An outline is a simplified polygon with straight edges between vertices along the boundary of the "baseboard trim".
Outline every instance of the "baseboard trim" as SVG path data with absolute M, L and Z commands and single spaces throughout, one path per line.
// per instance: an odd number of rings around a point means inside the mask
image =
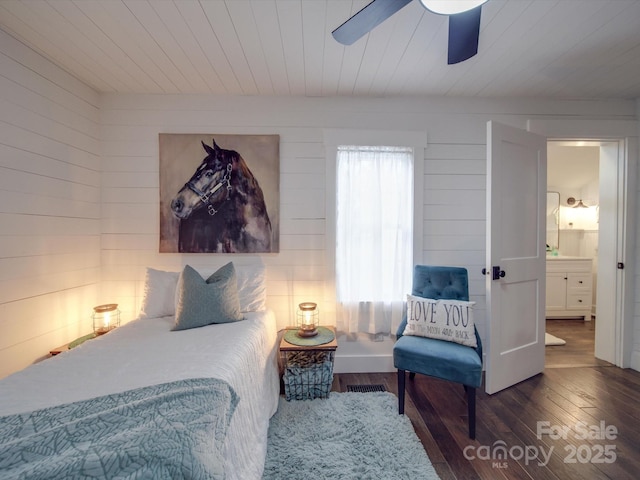
M 393 365 L 393 359 L 392 355 L 340 355 L 336 353 L 334 364 L 334 373 L 371 373 L 392 372 L 396 371 Z
M 637 371 L 640 371 L 640 351 L 636 351 L 638 350 L 632 352 L 631 357 L 630 368 Z

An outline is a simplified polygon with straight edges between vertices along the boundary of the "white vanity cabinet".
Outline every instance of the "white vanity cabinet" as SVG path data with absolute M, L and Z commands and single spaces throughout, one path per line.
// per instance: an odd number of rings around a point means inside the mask
M 546 258 L 546 318 L 555 318 L 582 317 L 588 321 L 591 315 L 592 301 L 592 259 L 579 257 L 568 257 L 564 256 L 556 257 L 550 257 Z

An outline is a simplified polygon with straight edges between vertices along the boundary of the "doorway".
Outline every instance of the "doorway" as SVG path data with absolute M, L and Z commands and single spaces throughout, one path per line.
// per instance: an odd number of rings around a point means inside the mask
M 601 170 L 610 178 L 605 182 L 601 178 L 599 184 L 608 186 L 599 190 L 599 220 L 596 318 L 612 318 L 612 325 L 606 335 L 595 334 L 595 355 L 619 367 L 628 368 L 631 364 L 633 316 L 635 301 L 634 276 L 636 167 L 637 142 L 634 136 L 638 128 L 634 122 L 625 123 L 616 132 L 623 135 L 606 141 L 597 132 L 612 131 L 599 121 L 576 122 L 567 120 L 559 122 L 528 120 L 527 131 L 491 121 L 487 122 L 486 274 L 487 344 L 485 390 L 489 395 L 543 371 L 545 367 L 545 315 L 546 255 L 542 247 L 545 242 L 545 221 L 547 158 L 548 139 L 562 140 L 588 138 L 600 145 L 601 155 L 609 168 Z M 603 340 L 606 347 L 598 354 L 598 346 Z M 521 259 L 530 263 L 519 269 Z M 605 218 L 612 222 L 605 227 L 602 223 Z M 608 235 L 599 235 L 604 229 Z M 596 330 L 601 322 L 596 321 Z
M 548 209 L 547 233 L 547 283 L 552 291 L 547 290 L 547 308 L 546 333 L 552 335 L 545 349 L 545 368 L 578 366 L 611 365 L 615 355 L 615 345 L 605 332 L 615 331 L 615 318 L 607 308 L 608 298 L 615 298 L 615 277 L 612 284 L 599 286 L 599 271 L 606 282 L 611 280 L 608 272 L 602 272 L 601 266 L 616 263 L 616 251 L 609 246 L 615 243 L 615 232 L 601 226 L 601 219 L 605 225 L 616 224 L 617 205 L 613 210 L 610 205 L 602 209 L 601 192 L 617 192 L 617 145 L 612 149 L 612 142 L 596 141 L 549 141 L 547 152 L 548 163 L 547 190 L 554 193 L 548 198 L 558 201 L 557 206 L 553 205 Z M 604 308 L 600 309 L 601 319 L 597 316 L 599 292 L 604 299 Z M 568 272 L 554 273 L 558 264 L 568 265 Z M 564 291 L 560 292 L 555 287 L 559 280 Z M 604 250 L 599 249 L 602 241 Z

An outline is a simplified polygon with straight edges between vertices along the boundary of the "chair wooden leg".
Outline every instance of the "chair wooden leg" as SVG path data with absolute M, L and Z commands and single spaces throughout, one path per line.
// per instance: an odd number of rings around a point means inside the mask
M 468 415 L 469 429 L 469 435 L 470 439 L 475 439 L 476 413 L 476 389 L 473 387 L 469 387 L 465 386 L 465 390 L 467 391 Z
M 398 399 L 399 413 L 400 415 L 404 414 L 405 389 L 405 371 L 398 369 L 397 373 L 398 387 Z

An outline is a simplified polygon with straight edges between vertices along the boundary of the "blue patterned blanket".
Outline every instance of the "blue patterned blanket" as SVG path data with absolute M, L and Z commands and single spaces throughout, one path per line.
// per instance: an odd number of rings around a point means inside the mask
M 237 395 L 226 382 L 208 377 L 166 383 L 21 414 L 0 417 L 0 479 L 78 479 L 85 478 L 154 479 L 212 479 L 224 478 L 223 445 L 230 421 L 238 401 Z

